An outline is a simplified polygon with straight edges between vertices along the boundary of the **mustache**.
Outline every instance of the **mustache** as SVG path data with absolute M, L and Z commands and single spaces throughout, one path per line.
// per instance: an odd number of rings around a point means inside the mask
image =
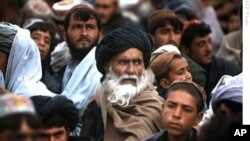
M 78 40 L 77 38 L 77 42 L 84 41 L 92 42 L 90 40 L 90 39 L 84 36 L 80 37 Z
M 136 81 L 137 83 L 139 79 L 138 76 L 134 75 L 131 75 L 125 74 L 120 77 L 120 81 L 121 81 L 125 79 L 131 79 Z

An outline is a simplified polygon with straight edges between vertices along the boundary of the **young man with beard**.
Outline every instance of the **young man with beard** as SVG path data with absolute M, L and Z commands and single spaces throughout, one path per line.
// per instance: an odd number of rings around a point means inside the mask
M 162 129 L 161 118 L 161 108 L 163 103 L 163 99 L 157 93 L 153 85 L 148 82 L 147 81 L 145 70 L 148 67 L 151 54 L 151 44 L 146 34 L 137 28 L 133 27 L 123 27 L 113 31 L 105 36 L 97 47 L 96 53 L 97 67 L 99 71 L 103 74 L 102 85 L 97 91 L 85 112 L 83 119 L 83 125 L 82 134 L 86 136 L 92 136 L 97 140 L 102 138 L 106 141 L 115 140 L 119 141 L 122 140 L 136 141 L 159 131 Z
M 180 19 L 176 16 L 174 12 L 170 10 L 163 9 L 161 10 L 156 10 L 151 13 L 150 14 L 148 18 L 148 31 L 152 39 L 154 46 L 155 50 L 156 49 L 164 45 L 172 44 L 173 45 L 177 46 L 179 49 L 181 41 L 182 31 L 184 27 L 184 26 Z M 193 77 L 193 81 L 202 86 L 205 87 L 206 79 L 205 73 L 206 73 L 204 69 L 193 60 L 189 58 L 189 57 L 182 53 L 181 54 L 187 61 L 190 67 L 190 71 Z
M 210 97 L 211 99 L 210 94 L 213 89 L 216 85 L 220 78 L 225 74 L 233 76 L 238 74 L 241 72 L 241 68 L 238 65 L 221 58 L 217 57 L 212 54 L 212 43 L 210 35 L 211 31 L 212 32 L 208 24 L 207 24 L 203 22 L 198 22 L 196 23 L 190 24 L 184 31 L 182 37 L 182 42 L 181 40 L 182 46 L 182 51 L 188 56 L 200 65 L 206 70 L 206 76 L 207 80 L 205 88 L 206 92 L 208 95 L 207 104 L 209 103 Z
M 75 6 L 71 9 L 66 17 L 64 25 L 66 31 L 65 36 L 72 58 L 68 63 L 65 70 L 63 78 L 63 93 L 69 98 L 74 101 L 78 109 L 84 108 L 89 96 L 95 93 L 96 88 L 100 83 L 101 74 L 98 71 L 96 67 L 95 52 L 95 45 L 98 43 L 101 24 L 99 17 L 94 9 L 85 4 L 80 4 Z

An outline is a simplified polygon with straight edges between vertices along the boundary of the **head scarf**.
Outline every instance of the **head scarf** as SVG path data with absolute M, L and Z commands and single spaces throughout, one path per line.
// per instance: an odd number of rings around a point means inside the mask
M 218 103 L 223 100 L 228 100 L 234 102 L 243 104 L 242 103 L 242 98 L 243 88 L 241 84 L 229 84 L 227 85 L 223 85 L 218 88 L 213 94 L 212 92 L 212 97 L 211 101 L 213 110 L 215 111 L 215 108 Z
M 41 95 L 43 95 L 54 96 L 55 94 L 49 91 L 44 84 L 40 81 L 42 74 L 40 54 L 38 49 L 35 43 L 31 37 L 30 36 L 30 32 L 15 25 L 8 24 L 4 23 L 0 23 L 0 27 L 4 27 L 7 31 L 15 30 L 16 32 L 14 39 L 11 40 L 12 44 L 8 44 L 10 49 L 7 66 L 6 73 L 3 81 L 3 77 L 1 77 L 1 79 L 0 83 L 5 83 L 0 85 L 3 86 L 9 91 L 28 96 Z
M 149 64 L 151 53 L 151 44 L 149 39 L 145 32 L 135 27 L 132 27 L 124 26 L 113 31 L 106 35 L 101 41 L 97 47 L 96 52 L 97 69 L 105 76 L 104 65 L 106 63 L 114 56 L 117 54 L 122 52 L 130 48 L 136 48 L 140 50 L 143 54 L 144 65 L 146 69 L 147 68 Z
M 56 117 L 61 119 L 64 123 L 64 125 L 66 125 L 72 130 L 75 128 L 78 121 L 78 111 L 72 101 L 64 96 L 58 95 L 53 97 L 43 96 L 35 96 L 31 97 L 32 100 L 34 104 L 39 117 L 40 117 L 44 124 L 45 122 L 45 125 L 47 121 L 52 120 L 51 118 Z
M 155 75 L 156 76 L 160 75 L 165 72 L 170 68 L 168 68 L 169 63 L 173 60 L 174 56 L 179 55 L 177 52 L 166 52 L 164 53 L 163 53 L 159 55 L 152 61 L 150 65 L 152 70 Z

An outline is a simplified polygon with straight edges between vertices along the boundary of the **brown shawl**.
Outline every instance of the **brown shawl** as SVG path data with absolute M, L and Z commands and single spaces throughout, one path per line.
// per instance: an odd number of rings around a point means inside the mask
M 104 93 L 104 89 L 99 89 L 95 98 L 97 102 L 97 104 L 101 107 L 102 111 L 102 115 L 105 123 L 105 118 L 107 123 L 103 125 L 106 126 L 104 137 L 104 141 L 126 141 L 124 140 L 133 141 L 138 141 L 159 131 L 163 129 L 162 120 L 162 107 L 164 100 L 160 97 L 152 84 L 148 84 L 148 87 L 140 94 L 136 96 L 132 99 L 127 107 L 121 107 L 117 105 L 113 105 L 110 103 L 103 100 Z M 103 117 L 107 114 L 107 118 Z

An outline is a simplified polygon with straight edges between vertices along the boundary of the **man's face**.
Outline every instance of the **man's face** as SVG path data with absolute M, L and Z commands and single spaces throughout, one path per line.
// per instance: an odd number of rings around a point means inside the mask
M 66 33 L 66 38 L 69 43 L 72 47 L 73 48 L 81 50 L 87 49 L 91 47 L 95 44 L 97 43 L 99 36 L 99 30 L 98 28 L 96 19 L 93 17 L 89 18 L 87 21 L 77 20 L 75 19 L 73 15 L 71 15 L 70 19 L 69 26 Z
M 211 37 L 208 35 L 204 37 L 196 37 L 191 44 L 191 46 L 188 50 L 188 51 L 187 55 L 192 59 L 200 64 L 204 64 L 203 65 L 211 63 L 212 56 L 212 52 Z
M 41 140 L 44 141 L 67 141 L 69 136 L 69 131 L 66 130 L 65 127 L 61 126 L 63 127 L 55 127 L 43 129 L 41 129 L 39 133 L 40 135 Z
M 100 15 L 102 25 L 103 24 L 105 24 L 109 22 L 112 16 L 118 13 L 118 8 L 114 1 L 115 0 L 95 0 L 94 2 L 94 6 L 98 14 Z
M 113 69 L 115 74 L 118 76 L 125 75 L 123 74 L 135 75 L 138 77 L 140 77 L 144 69 L 144 65 L 143 56 L 142 52 L 136 48 L 132 48 L 125 50 L 125 51 L 114 56 L 111 60 L 112 69 Z M 120 83 L 133 83 L 133 81 L 129 80 L 125 80 Z
M 169 134 L 173 136 L 182 136 L 189 132 L 192 127 L 197 124 L 198 124 L 202 116 L 202 113 L 198 113 L 196 104 L 197 102 L 195 98 L 192 95 L 185 91 L 181 90 L 178 90 L 170 92 L 164 104 L 162 113 L 164 126 L 165 126 Z
M 0 70 L 5 73 L 6 69 L 7 69 L 7 65 L 8 55 L 5 53 L 1 51 L 0 52 Z
M 172 44 L 178 47 L 180 45 L 181 39 L 181 31 L 176 29 L 174 29 L 174 27 L 170 24 L 166 24 L 165 26 L 157 28 L 153 37 L 153 41 L 156 48 L 160 47 L 160 46 L 168 44 Z
M 41 58 L 43 60 L 45 59 L 49 52 L 51 44 L 51 40 L 52 40 L 50 35 L 49 32 L 50 31 L 44 32 L 40 30 L 36 30 L 36 31 L 31 32 L 31 38 L 34 40 L 38 47 L 40 52 Z
M 143 58 L 142 52 L 135 48 L 131 48 L 113 57 L 110 62 L 106 67 L 106 73 L 107 73 L 104 81 L 103 84 L 105 91 L 108 92 L 108 99 L 111 103 L 116 104 L 122 106 L 127 106 L 132 98 L 141 92 L 147 85 L 146 77 L 144 69 Z

